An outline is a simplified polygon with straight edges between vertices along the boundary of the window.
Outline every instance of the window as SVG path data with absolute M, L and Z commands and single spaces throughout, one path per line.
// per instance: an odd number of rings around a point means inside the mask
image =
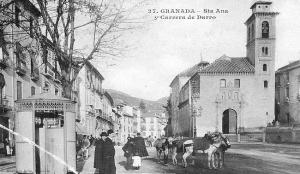
M 221 88 L 225 88 L 226 86 L 226 80 L 225 79 L 221 79 L 220 82 L 220 86 Z
M 20 10 L 16 5 L 15 8 L 15 24 L 18 28 L 20 26 L 20 22 L 19 17 L 21 11 Z
M 262 56 L 268 56 L 268 51 L 269 53 L 268 48 L 268 47 L 262 47 Z
M 262 24 L 262 38 L 269 38 L 269 23 L 267 21 L 263 21 Z
M 264 88 L 268 88 L 268 81 L 266 79 L 264 82 Z
M 43 88 L 43 92 L 48 92 L 50 87 L 49 83 L 47 82 L 45 82 Z
M 240 88 L 240 79 L 235 79 L 234 82 L 234 87 L 236 88 Z
M 263 71 L 267 71 L 267 64 L 263 64 Z
M 22 99 L 22 82 L 21 81 L 17 81 L 17 100 Z
M 31 95 L 35 95 L 35 87 L 32 86 L 31 89 Z
M 55 95 L 58 96 L 59 95 L 59 91 L 58 88 L 55 88 Z
M 289 98 L 289 89 L 288 85 L 285 89 L 285 93 L 287 98 Z

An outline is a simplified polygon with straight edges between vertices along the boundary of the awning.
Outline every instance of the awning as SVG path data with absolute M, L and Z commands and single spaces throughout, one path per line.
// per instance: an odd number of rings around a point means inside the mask
M 81 124 L 76 122 L 76 133 L 79 134 L 85 135 L 89 135 L 87 129 L 86 131 L 86 127 L 85 127 Z

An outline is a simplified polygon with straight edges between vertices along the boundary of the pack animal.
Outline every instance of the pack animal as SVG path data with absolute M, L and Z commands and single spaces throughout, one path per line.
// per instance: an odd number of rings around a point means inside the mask
M 221 146 L 222 147 L 228 147 L 228 143 L 229 143 L 228 139 L 225 137 L 220 133 L 216 133 L 212 134 L 207 134 L 202 138 L 199 137 L 195 138 L 190 138 L 179 140 L 173 141 L 173 147 L 172 160 L 174 165 L 177 165 L 177 161 L 176 157 L 178 153 L 182 152 L 184 153 L 182 157 L 184 167 L 187 167 L 187 163 L 186 159 L 194 152 L 207 153 L 208 155 L 208 160 L 207 158 L 208 164 L 208 168 L 216 168 L 214 160 L 215 154 Z

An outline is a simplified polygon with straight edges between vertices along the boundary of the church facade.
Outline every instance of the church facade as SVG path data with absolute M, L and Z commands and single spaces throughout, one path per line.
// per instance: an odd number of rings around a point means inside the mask
M 202 136 L 209 131 L 220 131 L 226 134 L 237 134 L 243 132 L 255 132 L 260 131 L 270 122 L 274 119 L 275 85 L 275 54 L 276 28 L 275 19 L 278 13 L 272 11 L 272 2 L 262 1 L 258 1 L 251 6 L 252 14 L 245 22 L 247 30 L 247 42 L 246 46 L 247 54 L 245 57 L 231 57 L 224 55 L 217 59 L 212 63 L 200 69 L 188 80 L 179 93 L 178 106 L 172 106 L 179 108 L 177 122 L 173 130 L 179 130 L 173 134 L 185 136 Z

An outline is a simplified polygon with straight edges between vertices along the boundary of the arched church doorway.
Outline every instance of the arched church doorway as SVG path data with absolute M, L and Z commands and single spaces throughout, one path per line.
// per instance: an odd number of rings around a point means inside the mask
M 236 134 L 237 132 L 237 112 L 234 110 L 232 109 L 228 109 L 223 112 L 222 127 L 222 132 L 225 134 Z

